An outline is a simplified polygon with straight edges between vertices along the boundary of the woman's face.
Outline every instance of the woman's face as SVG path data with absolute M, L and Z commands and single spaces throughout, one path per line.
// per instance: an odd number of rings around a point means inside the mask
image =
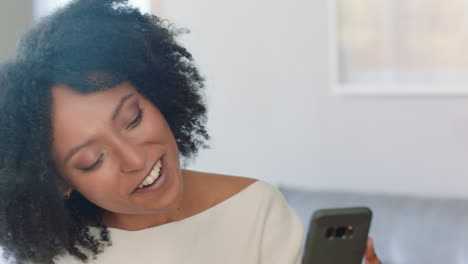
M 155 106 L 145 98 L 129 83 L 123 83 L 111 89 L 89 94 L 81 94 L 64 85 L 56 85 L 52 90 L 53 159 L 64 180 L 65 189 L 77 191 L 98 206 L 112 212 L 130 214 L 146 214 L 158 212 L 171 206 L 180 198 L 182 187 L 182 179 L 180 170 L 178 149 L 172 132 L 163 116 Z M 139 189 L 140 184 L 152 173 L 159 176 L 154 183 L 145 188 Z M 162 166 L 159 175 L 154 168 L 160 159 Z

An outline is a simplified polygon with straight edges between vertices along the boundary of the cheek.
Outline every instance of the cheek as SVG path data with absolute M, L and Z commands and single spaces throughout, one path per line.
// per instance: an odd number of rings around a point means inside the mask
M 72 180 L 76 190 L 86 197 L 88 199 L 94 202 L 102 200 L 108 200 L 115 196 L 119 194 L 124 190 L 119 190 L 119 171 L 117 167 L 113 162 L 104 162 L 100 168 L 97 171 L 87 174 L 76 175 Z
M 148 111 L 146 118 L 147 116 L 147 118 L 144 123 L 143 130 L 142 132 L 146 135 L 153 138 L 156 138 L 167 141 L 170 137 L 172 133 L 166 121 L 162 115 L 158 110 L 153 107 L 150 107 L 150 111 Z

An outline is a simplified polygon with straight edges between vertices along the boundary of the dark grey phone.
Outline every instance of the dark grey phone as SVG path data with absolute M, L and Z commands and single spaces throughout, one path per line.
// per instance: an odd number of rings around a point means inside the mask
M 304 254 L 303 264 L 361 264 L 371 223 L 372 215 L 372 211 L 366 207 L 324 209 L 316 211 L 312 217 L 306 243 Z

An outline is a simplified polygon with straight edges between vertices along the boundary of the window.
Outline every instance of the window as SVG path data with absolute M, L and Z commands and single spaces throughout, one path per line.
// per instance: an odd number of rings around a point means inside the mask
M 468 0 L 332 0 L 330 10 L 330 31 L 331 83 L 334 91 L 341 94 L 468 94 Z
M 41 17 L 48 14 L 53 11 L 53 10 L 66 4 L 72 1 L 70 0 L 34 0 L 34 16 L 36 20 Z M 128 2 L 132 5 L 139 8 L 141 11 L 147 13 L 151 11 L 151 7 L 150 0 L 129 0 Z

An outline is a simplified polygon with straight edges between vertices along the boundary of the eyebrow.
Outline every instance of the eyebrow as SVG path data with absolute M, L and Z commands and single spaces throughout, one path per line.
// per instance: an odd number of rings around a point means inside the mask
M 92 144 L 95 142 L 95 139 L 88 139 L 88 140 L 81 144 L 71 149 L 67 154 L 64 160 L 64 164 L 67 163 L 70 158 L 79 151 L 83 148 Z M 133 93 L 122 97 L 117 105 L 114 110 L 111 118 L 112 122 L 118 115 L 126 101 L 127 101 L 134 95 Z
M 64 158 L 64 163 L 67 163 L 70 158 L 80 150 L 85 147 L 90 145 L 94 143 L 96 141 L 93 139 L 89 139 L 84 143 L 70 150 L 67 155 L 65 159 Z
M 134 94 L 129 94 L 121 98 L 119 103 L 115 109 L 114 110 L 111 120 L 115 120 L 115 119 L 119 113 L 121 109 L 127 100 L 131 98 Z

